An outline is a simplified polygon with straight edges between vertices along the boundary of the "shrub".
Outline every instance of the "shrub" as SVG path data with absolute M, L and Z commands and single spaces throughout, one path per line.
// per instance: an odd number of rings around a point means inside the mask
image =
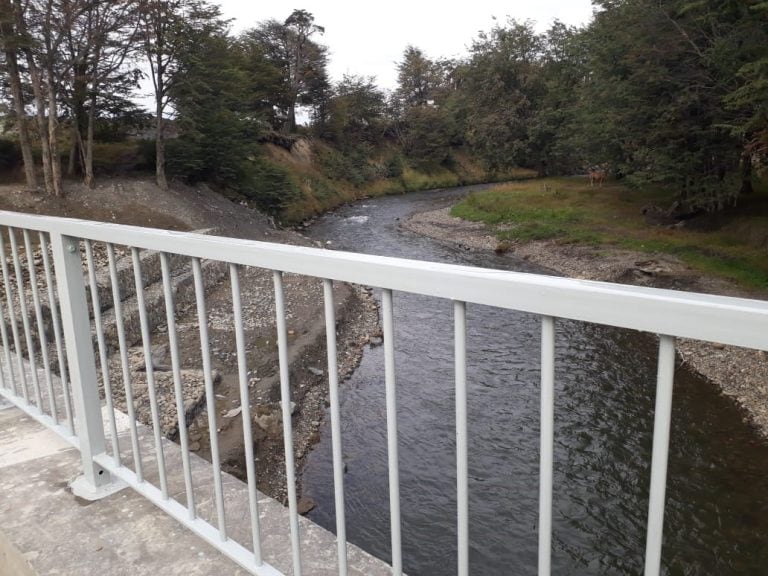
M 295 201 L 300 197 L 301 193 L 299 189 L 291 179 L 287 170 L 263 158 L 255 157 L 250 160 L 245 168 L 245 174 L 242 182 L 238 187 L 240 193 L 254 203 L 262 210 L 273 214 L 279 212 L 290 203 Z

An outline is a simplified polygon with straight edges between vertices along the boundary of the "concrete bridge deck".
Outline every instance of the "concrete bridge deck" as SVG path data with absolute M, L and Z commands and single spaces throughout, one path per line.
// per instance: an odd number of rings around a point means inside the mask
M 167 575 L 202 576 L 244 575 L 248 573 L 137 493 L 127 488 L 100 500 L 90 502 L 74 496 L 68 484 L 81 473 L 79 452 L 52 432 L 0 398 L 0 570 L 0 576 L 111 574 L 115 576 Z M 288 513 L 281 504 L 259 493 L 262 545 L 266 561 L 286 574 L 292 574 Z M 337 575 L 335 535 L 301 517 L 302 558 L 305 574 Z M 250 536 L 246 484 L 224 473 L 228 529 L 231 537 L 247 546 Z M 209 463 L 191 453 L 199 515 L 209 520 L 214 508 L 212 480 Z M 351 544 L 348 548 L 350 574 L 375 576 L 391 573 L 386 564 Z M 181 474 L 180 451 L 176 444 L 166 440 L 164 448 L 169 474 L 170 496 L 183 500 L 183 478 Z M 147 446 L 145 466 L 147 479 L 153 480 L 150 433 L 142 444 Z M 126 449 L 130 443 L 122 430 L 118 435 Z

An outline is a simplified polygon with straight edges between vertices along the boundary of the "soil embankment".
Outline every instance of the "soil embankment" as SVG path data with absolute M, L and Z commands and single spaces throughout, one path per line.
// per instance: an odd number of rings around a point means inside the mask
M 597 247 L 574 244 L 564 244 L 548 241 L 517 242 L 505 247 L 517 256 L 544 266 L 561 275 L 576 278 L 741 297 L 762 298 L 766 296 L 747 292 L 724 280 L 704 276 L 670 255 L 656 255 L 604 246 Z M 768 436 L 768 359 L 765 352 L 682 339 L 677 348 L 683 362 L 691 369 L 718 386 L 722 393 L 734 399 L 745 411 L 745 418 L 755 426 L 763 436 Z M 440 241 L 459 245 L 469 250 L 492 251 L 497 250 L 499 243 L 485 224 L 467 221 L 451 216 L 450 207 L 414 214 L 401 225 L 405 229 Z
M 205 186 L 190 187 L 175 183 L 168 192 L 143 179 L 106 179 L 93 190 L 71 183 L 64 199 L 32 195 L 17 185 L 0 186 L 0 209 L 185 231 L 196 230 L 220 236 L 311 246 L 315 244 L 296 232 L 276 229 L 271 220 L 259 212 L 229 200 Z M 245 267 L 240 274 L 249 389 L 260 489 L 278 499 L 285 499 L 285 478 L 272 271 Z M 300 464 L 316 438 L 328 398 L 322 283 L 320 279 L 285 274 L 284 285 L 287 318 L 295 453 Z M 239 379 L 233 321 L 232 296 L 227 267 L 203 261 L 211 362 L 215 381 L 217 428 L 224 469 L 241 476 L 245 475 Z M 171 260 L 171 278 L 176 301 L 174 319 L 178 338 L 186 415 L 190 433 L 190 450 L 209 456 L 208 416 L 205 405 L 198 317 L 190 281 L 191 263 L 182 258 Z M 151 297 L 162 288 L 156 261 L 142 255 L 142 275 L 151 328 L 152 366 L 163 432 L 172 437 L 179 433 L 176 411 L 164 299 Z M 334 291 L 337 313 L 340 378 L 348 376 L 359 360 L 363 348 L 377 328 L 378 316 L 375 301 L 365 288 L 336 283 Z M 125 319 L 130 373 L 138 418 L 149 424 L 151 420 L 147 387 L 147 366 L 137 323 L 132 321 L 130 293 L 123 291 L 122 315 Z M 109 371 L 116 408 L 125 410 L 125 398 L 118 351 L 113 343 L 110 347 Z M 117 245 L 118 268 L 127 267 L 123 289 L 134 283 L 129 251 Z M 112 299 L 108 287 L 100 287 L 105 328 L 109 342 Z M 100 278 L 108 279 L 104 246 L 94 245 L 94 259 Z

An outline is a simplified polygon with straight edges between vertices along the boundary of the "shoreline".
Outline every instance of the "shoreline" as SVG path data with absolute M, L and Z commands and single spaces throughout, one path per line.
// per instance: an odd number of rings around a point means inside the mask
M 597 247 L 558 243 L 552 240 L 511 243 L 502 251 L 545 267 L 558 275 L 573 278 L 750 298 L 757 297 L 722 279 L 703 277 L 678 259 L 670 256 L 619 249 L 608 246 Z M 682 362 L 691 372 L 715 385 L 723 395 L 730 398 L 741 407 L 745 422 L 753 426 L 762 438 L 768 438 L 768 358 L 765 352 L 686 339 L 677 339 L 677 353 Z M 476 251 L 498 251 L 499 243 L 485 224 L 467 221 L 451 216 L 450 207 L 413 214 L 400 224 L 403 229 L 445 243 Z

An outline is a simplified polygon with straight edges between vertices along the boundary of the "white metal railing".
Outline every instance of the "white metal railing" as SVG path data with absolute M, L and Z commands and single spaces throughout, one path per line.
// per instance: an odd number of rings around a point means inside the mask
M 394 290 L 454 300 L 455 342 L 458 533 L 458 574 L 469 575 L 468 470 L 466 353 L 466 302 L 534 313 L 542 317 L 539 575 L 550 574 L 552 515 L 554 366 L 555 317 L 659 333 L 660 343 L 645 569 L 646 576 L 659 575 L 660 569 L 676 336 L 768 350 L 768 302 L 756 301 L 398 259 L 68 219 L 0 212 L 0 246 L 6 306 L 0 306 L 0 323 L 5 369 L 11 380 L 0 382 L 0 393 L 80 449 L 86 479 L 95 487 L 110 483 L 110 475 L 118 477 L 255 575 L 279 574 L 262 557 L 240 283 L 240 266 L 251 266 L 273 271 L 293 572 L 300 575 L 302 566 L 292 434 L 287 335 L 283 273 L 295 273 L 323 279 L 324 291 L 339 575 L 347 572 L 343 476 L 335 327 L 333 280 L 382 288 L 392 554 L 392 574 L 402 574 L 393 308 Z M 251 536 L 250 548 L 228 536 L 220 467 L 206 306 L 201 259 L 225 261 L 229 267 L 246 455 Z M 169 259 L 172 254 L 188 257 L 192 261 L 210 433 L 210 448 L 216 507 L 216 526 L 197 515 L 182 394 L 182 381 Z M 150 332 L 142 289 L 140 250 L 159 251 L 185 486 L 185 504 L 169 496 L 151 359 Z M 145 360 L 159 487 L 145 477 L 131 383 L 114 245 L 128 246 L 133 263 Z M 132 468 L 121 460 L 93 254 L 93 243 L 105 243 L 130 431 Z M 31 248 L 32 232 L 39 236 L 60 390 L 54 390 L 43 310 Z M 99 396 L 86 286 L 90 292 L 112 447 L 108 455 Z M 23 234 L 35 319 L 30 321 L 25 277 L 16 233 Z M 17 290 L 14 294 L 4 238 L 7 233 Z M 37 375 L 37 348 L 43 361 L 44 388 Z M 87 272 L 84 276 L 80 244 L 84 242 Z M 55 275 L 48 259 L 48 244 L 52 247 Z M 37 346 L 33 334 L 33 323 L 39 329 Z M 20 315 L 25 340 L 19 333 Z

